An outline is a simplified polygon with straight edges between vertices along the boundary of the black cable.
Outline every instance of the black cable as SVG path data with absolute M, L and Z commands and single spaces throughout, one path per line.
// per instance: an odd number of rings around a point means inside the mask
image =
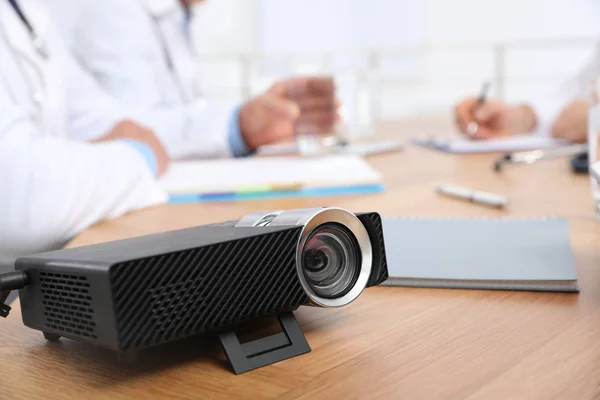
M 5 303 L 11 291 L 21 289 L 27 286 L 29 282 L 28 278 L 25 272 L 21 271 L 14 271 L 8 273 L 0 274 L 0 316 L 5 318 L 10 314 L 11 307 L 6 304 Z
M 28 278 L 25 272 L 21 271 L 13 271 L 8 273 L 0 274 L 0 291 L 10 291 L 20 289 L 25 287 L 28 283 Z

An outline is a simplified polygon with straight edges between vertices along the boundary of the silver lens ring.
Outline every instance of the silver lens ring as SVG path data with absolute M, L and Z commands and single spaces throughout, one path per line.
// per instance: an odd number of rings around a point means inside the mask
M 373 255 L 371 243 L 367 232 L 360 220 L 352 213 L 344 209 L 331 207 L 298 209 L 284 211 L 278 210 L 256 212 L 246 216 L 236 223 L 236 227 L 285 226 L 303 226 L 296 250 L 296 263 L 297 273 L 302 287 L 313 305 L 324 307 L 340 307 L 348 304 L 357 298 L 367 285 L 371 273 Z M 358 245 L 360 261 L 360 271 L 356 278 L 354 273 L 349 274 L 352 278 L 349 290 L 342 290 L 340 296 L 325 296 L 321 295 L 313 287 L 305 275 L 304 258 L 306 245 L 311 235 L 321 227 L 328 224 L 340 225 L 352 235 Z M 348 272 L 348 265 L 337 272 L 343 275 L 344 271 Z M 335 283 L 335 276 L 330 280 Z M 351 256 L 347 259 L 351 261 Z
M 362 292 L 366 286 L 371 273 L 372 265 L 372 249 L 370 240 L 367 232 L 360 220 L 353 214 L 345 210 L 338 208 L 326 208 L 322 209 L 317 209 L 303 221 L 305 223 L 298 243 L 296 255 L 296 265 L 299 278 L 302 286 L 312 302 L 316 305 L 324 307 L 338 307 L 347 305 L 358 297 Z M 311 236 L 318 228 L 328 224 L 337 224 L 343 226 L 355 237 L 360 253 L 360 271 L 357 276 L 352 287 L 347 290 L 339 297 L 326 297 L 319 294 L 308 281 L 305 275 L 304 264 L 304 250 L 308 240 Z

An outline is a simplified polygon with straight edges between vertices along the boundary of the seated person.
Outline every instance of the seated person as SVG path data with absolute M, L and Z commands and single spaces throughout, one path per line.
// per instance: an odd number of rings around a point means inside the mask
M 161 143 L 151 131 L 128 120 L 117 105 L 79 68 L 62 44 L 43 9 L 36 3 L 27 3 L 21 6 L 14 0 L 0 0 L 0 259 L 5 260 L 31 253 L 57 248 L 88 226 L 106 218 L 116 217 L 129 211 L 162 203 L 167 199 L 154 178 L 167 169 L 168 157 Z
M 71 44 L 73 54 L 107 91 L 124 104 L 142 114 L 137 118 L 154 129 L 165 145 L 170 156 L 175 159 L 206 156 L 247 155 L 262 145 L 294 139 L 294 123 L 300 112 L 299 105 L 312 107 L 314 121 L 303 121 L 320 126 L 328 125 L 321 122 L 337 119 L 330 81 L 314 78 L 296 78 L 279 82 L 266 92 L 239 106 L 220 102 L 203 92 L 198 59 L 190 33 L 192 13 L 190 6 L 199 0 L 50 0 L 56 17 L 61 23 L 66 41 Z M 72 19 L 68 14 L 74 11 L 80 17 Z M 291 101 L 289 93 L 293 91 L 296 102 Z
M 488 99 L 481 107 L 477 107 L 477 97 L 468 97 L 459 102 L 455 109 L 456 122 L 461 132 L 474 139 L 487 139 L 502 136 L 532 132 L 536 130 L 547 132 L 553 137 L 567 139 L 574 142 L 585 142 L 587 138 L 588 108 L 586 99 L 588 86 L 593 79 L 600 75 L 600 53 L 598 53 L 590 63 L 575 77 L 566 82 L 557 90 L 548 94 L 546 98 L 535 101 L 530 104 L 521 104 L 511 105 L 499 100 Z M 467 135 L 467 127 L 471 121 L 478 122 L 477 132 L 473 135 Z

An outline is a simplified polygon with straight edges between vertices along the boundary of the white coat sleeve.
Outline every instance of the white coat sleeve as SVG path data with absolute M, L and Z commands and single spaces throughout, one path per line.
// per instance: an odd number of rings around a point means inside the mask
M 199 101 L 189 104 L 165 105 L 161 89 L 168 82 L 157 82 L 156 66 L 157 40 L 151 21 L 139 1 L 127 0 L 89 0 L 83 9 L 82 16 L 79 20 L 82 24 L 76 31 L 79 38 L 74 41 L 77 54 L 85 68 L 92 72 L 97 80 L 110 93 L 128 106 L 127 110 L 136 120 L 154 130 L 165 146 L 170 156 L 176 159 L 197 156 L 226 156 L 231 154 L 228 139 L 228 129 L 235 104 L 226 104 L 209 101 Z
M 93 76 L 85 71 L 69 50 L 56 27 L 63 24 L 54 24 L 50 19 L 36 22 L 43 24 L 42 28 L 45 36 L 49 39 L 52 46 L 52 59 L 60 63 L 63 87 L 57 88 L 57 90 L 64 90 L 66 96 L 67 120 L 66 135 L 70 138 L 85 141 L 96 139 L 106 134 L 119 122 L 128 117 L 117 101 L 95 81 Z M 38 4 L 37 7 L 46 10 L 43 5 Z
M 85 71 L 66 49 L 61 56 L 65 62 L 66 78 L 65 83 L 68 117 L 67 136 L 71 138 L 89 141 L 105 135 L 119 122 L 128 119 L 132 119 L 119 104 L 116 100 L 109 95 L 94 79 L 92 75 Z
M 158 204 L 166 200 L 166 196 L 158 186 L 140 154 L 125 143 L 111 142 L 97 144 L 69 141 L 63 138 L 40 136 L 36 126 L 25 113 L 0 91 L 0 195 L 0 255 L 11 257 L 56 248 L 89 226 L 104 219 L 116 217 L 129 211 Z
M 563 108 L 576 99 L 580 99 L 587 100 L 587 89 L 592 79 L 597 78 L 600 71 L 600 55 L 596 53 L 594 55 L 578 73 L 554 89 L 550 91 L 544 96 L 534 100 L 531 104 L 532 109 L 536 115 L 537 123 L 536 129 L 540 135 L 549 135 L 553 124 L 555 122 Z

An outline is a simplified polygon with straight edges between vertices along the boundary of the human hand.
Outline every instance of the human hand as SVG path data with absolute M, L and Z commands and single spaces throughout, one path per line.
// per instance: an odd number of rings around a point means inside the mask
M 459 102 L 455 109 L 455 113 L 456 123 L 461 132 L 474 139 L 487 139 L 496 137 L 509 135 L 511 133 L 510 118 L 510 107 L 501 101 L 490 99 L 479 105 L 479 100 L 475 97 L 469 97 Z M 468 130 L 469 124 L 474 122 L 478 124 L 478 129 L 473 135 L 469 134 Z
M 588 106 L 586 101 L 582 100 L 575 100 L 562 109 L 558 117 L 553 124 L 551 128 L 551 134 L 553 137 L 566 139 L 575 142 L 584 142 L 587 140 L 588 118 Z
M 332 78 L 293 78 L 276 83 L 266 92 L 243 105 L 240 111 L 239 123 L 242 135 L 248 147 L 253 150 L 263 145 L 279 142 L 293 140 L 296 134 L 296 130 L 308 127 L 319 132 L 330 132 L 338 118 L 337 110 L 338 104 L 335 98 L 335 88 Z
M 473 139 L 489 139 L 497 137 L 529 132 L 535 128 L 536 122 L 536 117 L 533 111 L 530 107 L 525 105 L 519 106 L 510 106 L 499 100 L 489 99 L 479 106 L 477 97 L 470 97 L 463 100 L 456 106 L 455 112 L 456 123 L 461 132 Z M 475 134 L 470 135 L 468 131 L 468 127 L 471 122 L 475 122 L 479 125 Z
M 92 141 L 96 143 L 116 140 L 127 139 L 138 141 L 143 143 L 149 146 L 153 152 L 156 158 L 158 167 L 157 169 L 159 177 L 167 171 L 169 163 L 169 158 L 164 147 L 160 141 L 152 131 L 141 126 L 131 121 L 126 120 L 120 122 L 116 125 L 106 135 Z

